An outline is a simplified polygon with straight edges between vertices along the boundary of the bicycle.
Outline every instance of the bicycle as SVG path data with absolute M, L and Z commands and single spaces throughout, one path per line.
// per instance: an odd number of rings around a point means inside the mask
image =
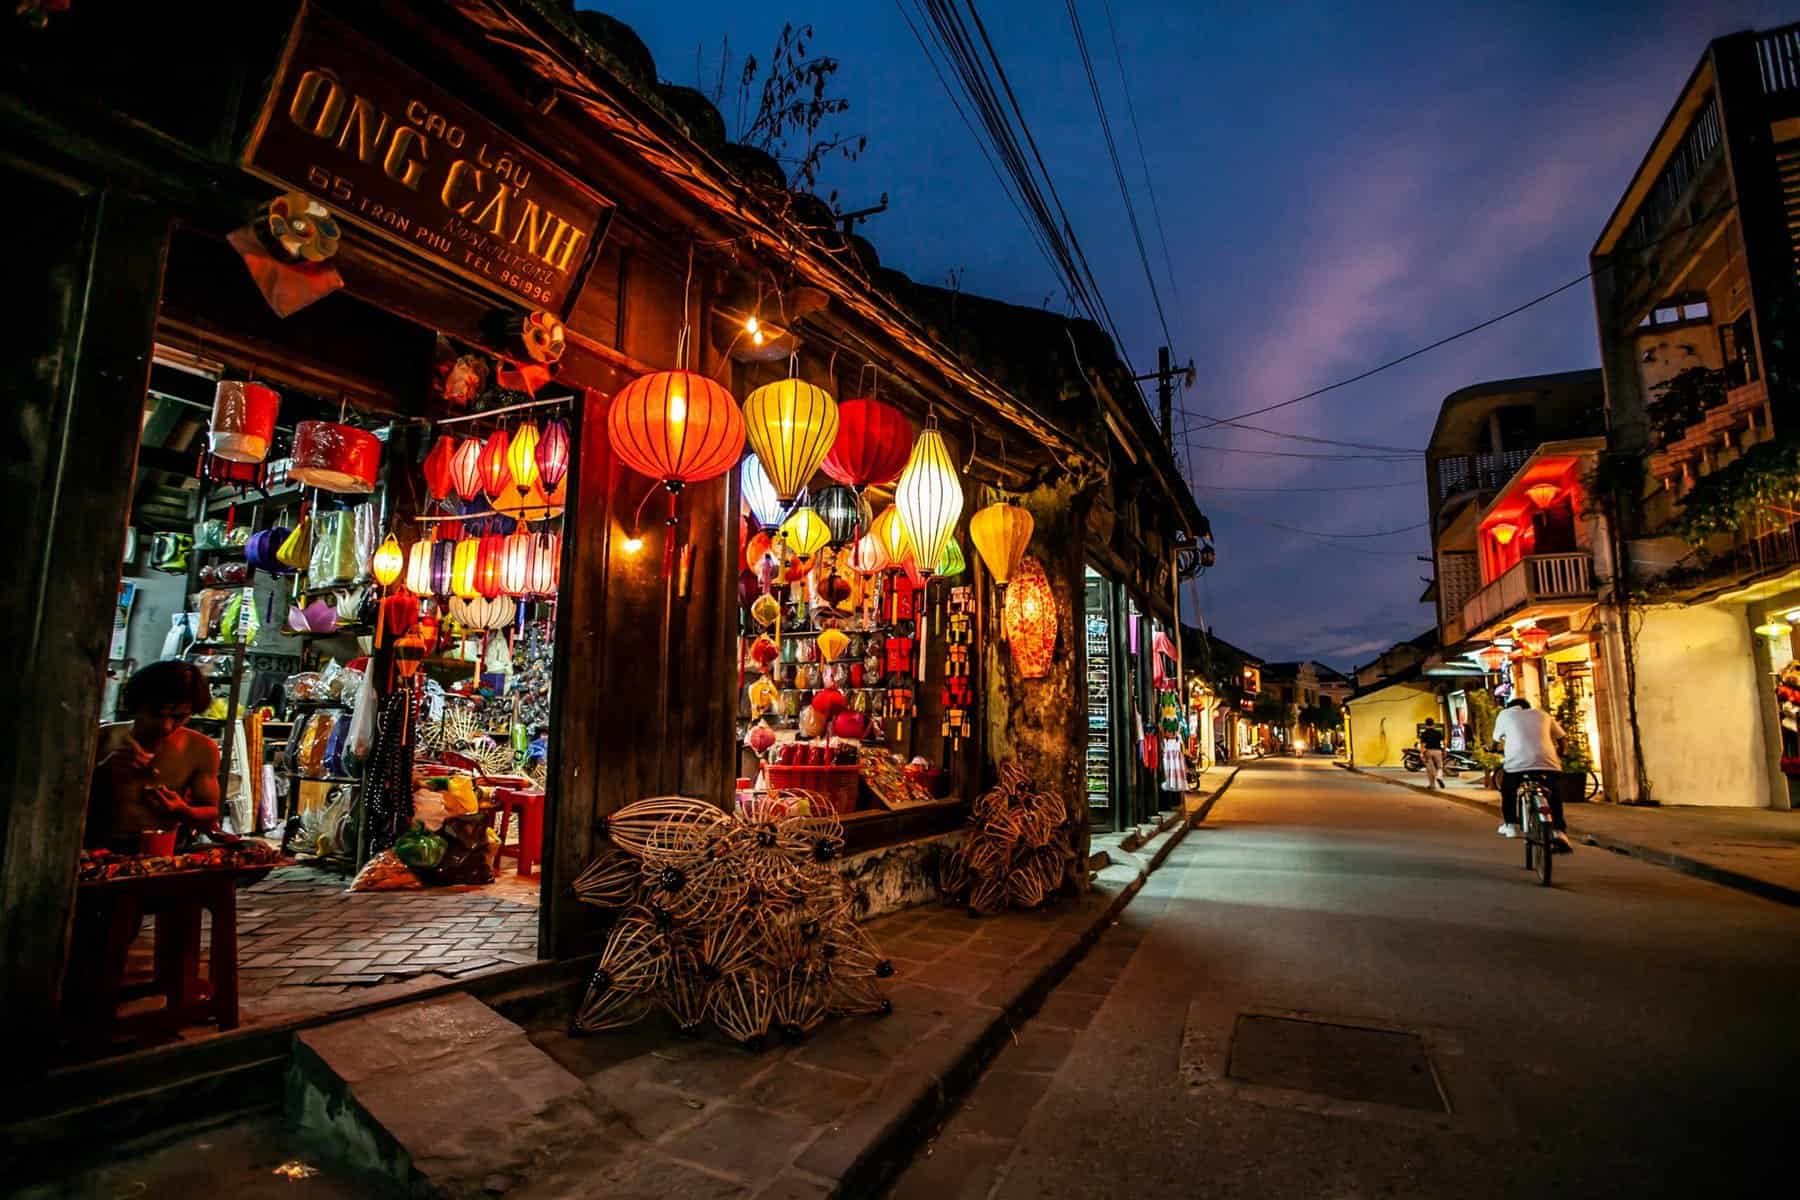
M 1550 800 L 1550 787 L 1554 785 L 1555 773 L 1532 771 L 1523 773 L 1517 797 L 1521 827 L 1521 838 L 1524 843 L 1526 870 L 1536 870 L 1541 887 L 1551 886 L 1554 859 L 1556 855 L 1556 838 Z

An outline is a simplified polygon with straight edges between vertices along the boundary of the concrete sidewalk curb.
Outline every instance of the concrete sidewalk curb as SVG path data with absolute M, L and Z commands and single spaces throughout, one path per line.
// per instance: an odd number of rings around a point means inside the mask
M 1140 890 L 1149 874 L 1161 865 L 1190 828 L 1202 822 L 1240 770 L 1235 766 L 1192 816 L 1149 842 L 1148 864 L 1097 913 L 1069 948 L 1044 962 L 1027 977 L 1020 978 L 997 1012 L 938 1073 L 921 1079 L 924 1086 L 910 1096 L 896 1096 L 880 1107 L 887 1111 L 864 1148 L 842 1172 L 830 1196 L 856 1198 L 880 1195 L 981 1077 L 989 1063 L 1014 1036 L 1015 1030 L 1038 1011 L 1051 991 L 1069 974 Z
M 1689 856 L 1612 837 L 1571 828 L 1571 833 L 1585 843 L 1784 905 L 1800 907 L 1800 891 L 1712 864 Z M 1458 796 L 1446 789 L 1433 789 L 1380 775 L 1343 763 L 1337 763 L 1340 768 L 1378 782 L 1410 790 L 1491 814 L 1497 813 L 1498 806 L 1491 802 Z

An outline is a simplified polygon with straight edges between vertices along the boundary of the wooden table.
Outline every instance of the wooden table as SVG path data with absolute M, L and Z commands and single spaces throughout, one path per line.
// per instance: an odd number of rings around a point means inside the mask
M 99 1048 L 118 1038 L 148 1033 L 171 1033 L 186 1026 L 214 1021 L 222 1032 L 239 1024 L 236 896 L 239 885 L 267 874 L 271 865 L 233 866 L 87 881 L 79 884 L 75 932 L 65 990 L 65 1006 L 76 1042 Z M 127 987 L 124 980 L 130 947 L 138 936 L 144 916 L 155 919 L 153 981 Z M 165 1006 L 121 1017 L 119 1003 L 145 995 L 163 995 Z M 201 914 L 212 915 L 207 979 L 200 980 Z

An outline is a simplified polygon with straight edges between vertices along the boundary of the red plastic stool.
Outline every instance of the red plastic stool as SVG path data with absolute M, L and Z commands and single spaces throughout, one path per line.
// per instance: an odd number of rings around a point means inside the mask
M 499 816 L 498 835 L 501 844 L 495 862 L 512 855 L 517 861 L 517 876 L 532 876 L 541 857 L 544 793 L 536 789 L 497 789 L 494 794 Z M 506 840 L 512 815 L 517 810 L 519 817 L 519 838 L 516 844 L 508 845 Z

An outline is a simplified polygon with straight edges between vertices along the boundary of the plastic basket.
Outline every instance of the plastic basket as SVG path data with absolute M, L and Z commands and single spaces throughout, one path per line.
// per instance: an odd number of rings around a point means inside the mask
M 836 814 L 846 814 L 855 811 L 859 794 L 860 768 L 856 765 L 793 765 L 772 764 L 765 766 L 765 776 L 770 789 L 811 791 L 820 795 Z

